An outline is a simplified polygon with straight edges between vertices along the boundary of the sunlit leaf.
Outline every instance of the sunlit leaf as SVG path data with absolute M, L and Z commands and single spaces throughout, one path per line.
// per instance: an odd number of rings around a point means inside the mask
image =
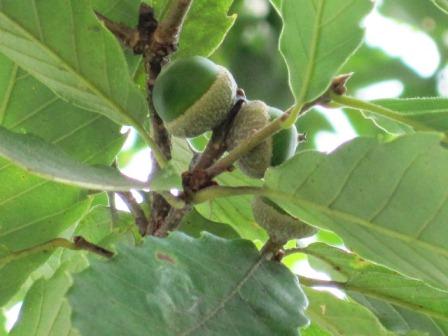
M 374 314 L 361 305 L 351 300 L 346 299 L 344 300 L 339 299 L 329 293 L 316 291 L 311 289 L 304 290 L 310 302 L 310 306 L 306 312 L 313 322 L 321 328 L 327 331 L 332 335 L 340 336 L 347 335 L 380 336 L 393 336 L 394 334 L 386 330 L 381 324 Z
M 446 244 L 448 207 L 446 188 L 448 177 L 448 153 L 445 147 L 440 144 L 441 136 L 433 133 L 421 133 L 401 137 L 391 142 L 384 143 L 376 139 L 358 138 L 329 155 L 312 152 L 301 153 L 282 165 L 267 172 L 266 185 L 272 189 L 271 198 L 287 210 L 307 223 L 329 229 L 341 236 L 349 247 L 362 256 L 390 267 L 410 276 L 422 279 L 442 288 L 448 288 L 448 249 Z
M 302 105 L 317 98 L 329 87 L 331 80 L 342 66 L 358 47 L 362 41 L 363 33 L 360 23 L 363 18 L 372 8 L 372 0 L 282 0 L 281 5 L 277 2 L 284 25 L 280 40 L 280 49 L 288 65 L 291 88 L 298 105 Z
M 121 124 L 140 125 L 140 121 L 148 113 L 145 97 L 132 82 L 119 43 L 111 33 L 97 20 L 88 0 L 54 0 L 29 2 L 28 0 L 0 0 L 0 51 L 9 57 L 15 62 L 63 98 L 81 107 L 104 115 Z

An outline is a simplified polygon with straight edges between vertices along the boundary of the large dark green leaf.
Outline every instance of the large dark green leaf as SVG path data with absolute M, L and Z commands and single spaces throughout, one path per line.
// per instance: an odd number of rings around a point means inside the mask
M 429 319 L 440 320 L 440 323 L 448 323 L 448 292 L 442 291 L 428 285 L 420 281 L 408 278 L 398 273 L 392 271 L 384 267 L 371 263 L 355 255 L 339 249 L 322 244 L 314 244 L 303 250 L 306 254 L 313 257 L 310 261 L 311 265 L 314 266 L 313 258 L 316 258 L 325 263 L 332 268 L 332 272 L 340 273 L 346 280 L 340 282 L 339 288 L 346 290 L 349 295 L 355 294 L 359 294 L 368 298 L 380 301 L 386 304 L 394 305 L 424 315 Z M 316 269 L 321 270 L 318 265 Z
M 297 335 L 297 329 L 306 323 L 303 313 L 306 300 L 293 275 L 281 264 L 264 260 L 250 242 L 239 240 L 228 241 L 209 235 L 194 239 L 179 233 L 175 233 L 164 239 L 148 238 L 144 245 L 135 248 L 121 247 L 117 256 L 109 262 L 91 261 L 91 267 L 75 277 L 74 285 L 69 293 L 69 300 L 73 310 L 73 325 L 84 335 L 143 335 L 148 334 L 167 335 L 224 335 L 228 334 L 255 335 Z
M 266 186 L 272 190 L 268 193 L 280 205 L 296 216 L 311 224 L 332 230 L 341 236 L 350 248 L 362 256 L 388 266 L 410 276 L 422 279 L 442 288 L 448 288 L 448 248 L 446 244 L 448 207 L 446 185 L 448 178 L 448 150 L 440 144 L 442 138 L 439 134 L 429 133 L 420 133 L 401 137 L 393 141 L 384 143 L 376 139 L 358 138 L 329 155 L 312 152 L 301 153 L 282 165 L 268 171 L 266 178 Z
M 15 0 L 0 0 L 0 50 L 14 61 L 63 98 L 83 108 L 103 114 L 121 124 L 131 124 L 141 129 L 140 122 L 147 112 L 147 107 L 145 97 L 132 82 L 124 57 L 119 44 L 111 33 L 106 30 L 97 20 L 88 0 L 53 0 L 41 1 Z
M 338 71 L 360 44 L 363 36 L 363 31 L 360 26 L 361 19 L 372 9 L 372 0 L 283 0 L 276 3 L 284 22 L 284 27 L 280 40 L 280 48 L 288 66 L 292 91 L 296 99 L 296 103 L 300 106 L 320 96 L 328 87 L 332 78 L 336 75 Z

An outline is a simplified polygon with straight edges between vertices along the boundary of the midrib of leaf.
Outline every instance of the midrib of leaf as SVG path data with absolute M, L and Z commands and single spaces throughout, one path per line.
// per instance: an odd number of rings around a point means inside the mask
M 422 305 L 416 304 L 411 303 L 413 302 L 404 301 L 392 296 L 380 293 L 372 289 L 365 287 L 358 287 L 351 284 L 353 276 L 348 273 L 338 269 L 338 272 L 345 276 L 348 280 L 348 281 L 341 283 L 341 288 L 347 291 L 351 291 L 363 294 L 364 295 L 381 301 L 385 301 L 391 304 L 414 311 L 417 311 L 435 318 L 446 320 L 448 320 L 448 312 L 445 314 L 440 313 L 421 306 Z M 317 253 L 311 250 L 306 250 L 303 252 L 307 255 L 310 255 L 316 258 L 321 260 L 330 265 L 334 268 L 338 268 L 340 267 L 330 259 L 321 254 Z
M 1 201 L 0 206 L 2 206 L 6 203 L 11 201 L 20 196 L 36 188 L 46 184 L 55 181 L 49 180 L 44 180 L 40 183 L 36 184 L 29 188 L 24 190 L 18 194 L 14 195 L 15 196 Z M 86 158 L 86 159 L 79 161 L 82 163 L 86 163 L 91 159 L 93 158 L 98 154 L 103 152 L 108 148 L 106 147 L 97 152 L 93 153 Z M 115 145 L 115 141 L 109 144 L 109 146 L 111 146 Z M 6 166 L 10 166 L 13 164 L 9 164 Z M 116 140 L 117 142 L 122 140 L 118 139 L 120 140 Z M 7 167 L 3 166 L 2 169 Z M 85 125 L 85 127 L 87 126 L 89 125 Z
M 338 218 L 340 220 L 352 223 L 392 238 L 394 238 L 406 243 L 412 243 L 432 252 L 448 257 L 448 251 L 442 248 L 423 241 L 419 240 L 414 237 L 405 235 L 405 234 L 382 227 L 370 221 L 342 211 L 328 208 L 328 207 L 306 200 L 297 196 L 291 196 L 290 194 L 275 190 L 269 189 L 264 189 L 263 193 L 265 196 L 272 197 L 275 199 L 282 200 L 300 207 L 306 209 L 314 210 L 332 217 Z
M 114 101 L 109 99 L 107 95 L 99 88 L 98 88 L 86 78 L 80 75 L 76 70 L 66 63 L 64 59 L 53 50 L 39 40 L 16 21 L 12 19 L 6 15 L 1 11 L 0 14 L 5 20 L 9 22 L 17 29 L 28 39 L 32 42 L 40 47 L 56 61 L 62 65 L 64 69 L 85 85 L 92 93 L 99 97 L 107 104 L 120 114 L 124 119 L 132 125 L 138 127 L 136 128 L 141 129 L 138 122 L 119 105 Z M 38 16 L 37 17 L 38 24 L 40 27 L 40 20 Z M 73 12 L 71 6 L 70 9 L 73 17 Z M 77 50 L 75 41 L 75 52 Z M 54 67 L 56 65 L 52 64 L 50 65 Z
M 210 320 L 214 318 L 219 312 L 225 308 L 227 303 L 234 297 L 235 297 L 244 285 L 254 274 L 265 260 L 265 256 L 260 256 L 257 262 L 247 271 L 245 275 L 236 285 L 233 289 L 218 302 L 217 306 L 206 314 L 203 319 L 189 329 L 186 330 L 180 333 L 179 336 L 184 336 L 191 335 L 195 331 L 199 329 L 203 326 Z
M 1 105 L 0 106 L 0 125 L 2 125 L 5 119 L 6 115 L 6 111 L 9 105 L 12 92 L 17 81 L 17 77 L 18 67 L 14 62 L 13 68 L 11 72 L 11 76 L 9 84 L 3 101 Z
M 367 288 L 354 286 L 349 283 L 345 286 L 342 287 L 346 290 L 360 293 L 372 298 L 377 299 L 381 301 L 385 301 L 391 304 L 414 311 L 419 312 L 432 317 L 448 321 L 448 315 L 433 311 L 427 308 L 422 307 L 417 304 L 413 304 L 409 302 L 406 302 L 388 295 L 378 293 L 373 290 Z
M 319 0 L 316 11 L 316 23 L 314 27 L 312 40 L 311 41 L 310 51 L 307 56 L 310 63 L 308 67 L 304 78 L 303 89 L 297 99 L 296 105 L 301 106 L 304 102 L 305 98 L 308 93 L 310 85 L 316 64 L 315 59 L 317 52 L 318 41 L 320 36 L 321 30 L 321 24 L 324 5 L 324 0 Z

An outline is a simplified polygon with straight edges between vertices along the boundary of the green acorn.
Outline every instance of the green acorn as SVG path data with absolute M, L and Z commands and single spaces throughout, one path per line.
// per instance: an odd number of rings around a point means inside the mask
M 266 170 L 269 166 L 275 166 L 280 164 L 295 154 L 298 143 L 298 133 L 296 127 L 292 126 L 279 132 L 256 147 L 238 161 L 238 165 L 243 172 L 249 176 L 256 178 L 262 178 Z M 248 101 L 241 109 L 234 120 L 227 139 L 228 150 L 231 150 L 237 146 L 243 141 L 264 127 L 271 121 L 281 116 L 283 112 L 275 108 L 268 106 L 263 102 L 259 101 Z
M 317 231 L 314 227 L 310 226 L 291 216 L 273 202 L 266 198 L 262 197 L 255 197 L 252 206 L 254 216 L 257 223 L 266 230 L 273 241 L 277 243 L 285 243 L 289 240 L 309 237 L 315 234 Z
M 179 137 L 194 137 L 212 129 L 225 120 L 235 100 L 237 87 L 235 80 L 228 70 L 223 67 L 212 62 L 204 57 L 195 56 L 176 61 L 165 68 L 156 80 L 153 91 L 153 103 L 156 110 L 164 122 L 169 132 L 173 135 Z

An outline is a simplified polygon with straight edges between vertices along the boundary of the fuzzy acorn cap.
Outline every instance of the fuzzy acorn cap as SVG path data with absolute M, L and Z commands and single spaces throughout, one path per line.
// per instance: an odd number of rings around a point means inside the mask
M 273 202 L 266 198 L 262 197 L 255 197 L 252 203 L 252 206 L 254 217 L 257 223 L 266 230 L 273 241 L 279 243 L 285 243 L 289 240 L 309 237 L 313 235 L 318 231 L 315 228 L 304 223 L 298 219 L 291 216 Z
M 175 61 L 162 71 L 155 83 L 153 93 L 153 101 L 155 109 L 165 123 L 168 130 L 172 135 L 179 137 L 194 137 L 212 129 L 224 121 L 235 101 L 237 86 L 233 77 L 227 69 L 210 61 L 204 57 L 194 56 Z
M 298 143 L 297 139 L 298 135 L 296 128 L 292 127 L 281 131 L 259 145 L 239 160 L 238 164 L 241 170 L 247 175 L 256 178 L 262 178 L 267 168 L 271 166 L 275 166 L 280 164 L 292 156 L 295 152 Z M 235 118 L 229 133 L 227 141 L 228 149 L 231 150 L 243 141 L 265 126 L 271 121 L 277 118 L 283 114 L 281 110 L 268 106 L 263 101 L 249 101 L 244 105 Z

